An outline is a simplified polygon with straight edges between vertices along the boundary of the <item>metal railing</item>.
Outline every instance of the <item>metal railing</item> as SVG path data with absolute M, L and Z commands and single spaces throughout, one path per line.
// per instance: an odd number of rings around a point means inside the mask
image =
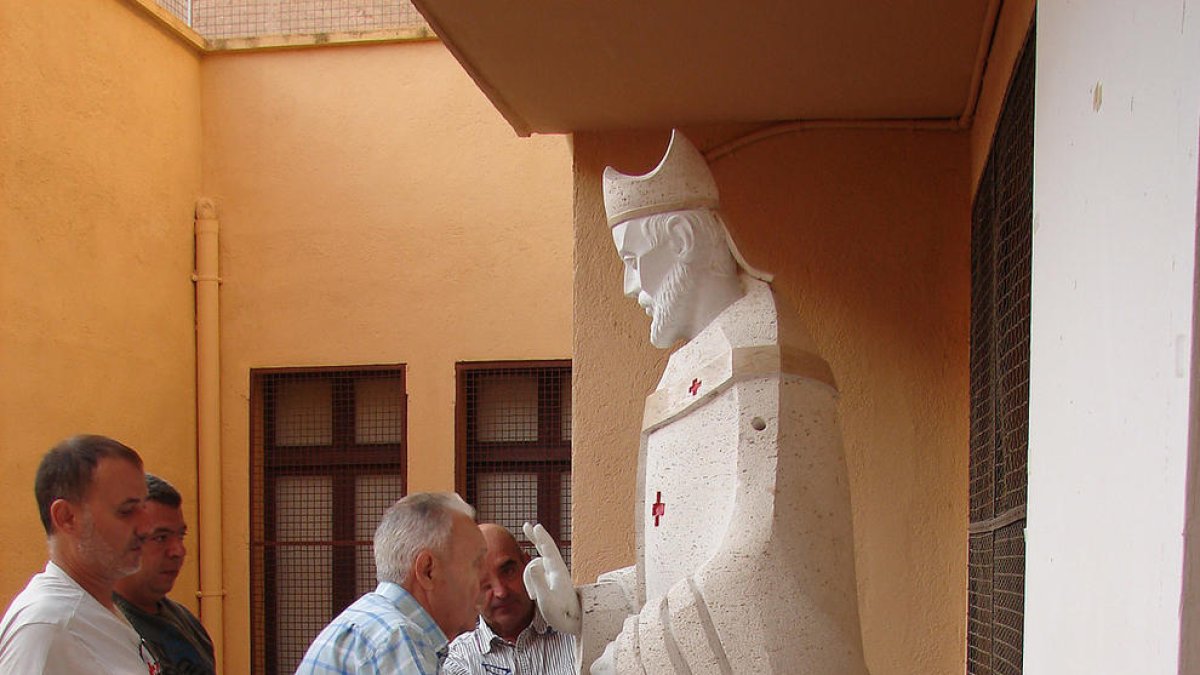
M 310 35 L 367 32 L 427 26 L 425 21 L 409 0 L 154 0 L 158 5 L 178 18 L 206 39 L 250 38 L 273 35 Z

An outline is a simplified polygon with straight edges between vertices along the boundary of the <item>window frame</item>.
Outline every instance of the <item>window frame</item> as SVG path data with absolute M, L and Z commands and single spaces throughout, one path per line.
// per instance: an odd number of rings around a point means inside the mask
M 562 512 L 561 501 L 563 475 L 572 471 L 572 436 L 562 438 L 564 406 L 545 404 L 555 400 L 555 394 L 570 396 L 573 368 L 571 359 L 544 359 L 539 360 L 465 361 L 456 363 L 455 454 L 455 486 L 460 495 L 476 506 L 477 496 L 468 481 L 470 472 L 480 468 L 520 470 L 525 466 L 538 475 L 537 492 L 537 518 L 562 549 L 570 550 L 571 540 L 563 538 L 564 529 L 572 514 Z M 472 379 L 502 374 L 507 371 L 529 371 L 538 381 L 538 418 L 537 439 L 533 441 L 491 441 L 474 443 L 475 448 L 483 453 L 483 457 L 471 457 L 473 449 L 469 421 L 472 410 Z M 552 383 L 538 371 L 557 371 L 557 379 Z M 523 533 L 513 532 L 519 541 L 525 542 Z
M 969 675 L 1018 675 L 1023 669 L 1025 578 L 1024 526 L 1026 521 L 1030 352 L 1034 92 L 1036 75 L 1035 27 L 1031 25 L 1006 91 L 996 130 L 972 205 L 970 355 L 970 407 L 968 455 L 967 601 L 965 672 Z
M 250 369 L 250 518 L 252 657 L 255 672 L 279 673 L 279 625 L 278 552 L 283 546 L 326 545 L 331 546 L 330 605 L 334 617 L 358 597 L 357 580 L 359 570 L 356 555 L 361 546 L 373 544 L 357 538 L 357 478 L 363 474 L 345 471 L 346 467 L 370 467 L 370 475 L 399 475 L 403 494 L 408 492 L 408 396 L 406 363 L 365 365 L 261 368 Z M 274 417 L 279 383 L 298 376 L 331 383 L 331 443 L 324 445 L 276 445 Z M 282 477 L 329 475 L 332 485 L 331 538 L 327 541 L 279 541 L 276 528 L 277 484 Z M 371 379 L 398 379 L 402 395 L 400 414 L 401 437 L 398 443 L 358 443 L 355 438 L 356 416 L 355 383 Z

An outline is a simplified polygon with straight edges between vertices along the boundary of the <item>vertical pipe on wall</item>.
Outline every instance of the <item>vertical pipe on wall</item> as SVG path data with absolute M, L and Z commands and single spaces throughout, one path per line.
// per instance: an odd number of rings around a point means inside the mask
M 213 640 L 218 671 L 223 670 L 223 607 L 225 593 L 222 576 L 222 551 L 220 414 L 219 401 L 218 242 L 219 223 L 212 199 L 202 198 L 197 201 L 195 224 L 195 271 L 193 278 L 196 285 L 197 433 L 199 513 L 200 585 L 200 616 Z

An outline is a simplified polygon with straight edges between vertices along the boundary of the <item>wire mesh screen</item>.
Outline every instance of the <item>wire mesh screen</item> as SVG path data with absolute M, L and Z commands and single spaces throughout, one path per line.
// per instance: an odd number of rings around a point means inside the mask
M 973 208 L 972 237 L 970 507 L 967 672 L 972 675 L 1006 675 L 1022 673 L 1024 585 L 1024 537 L 1028 435 L 1030 295 L 1032 236 L 1032 170 L 1033 144 L 1034 33 L 1031 28 L 1011 82 Z
M 424 20 L 409 0 L 155 0 L 159 5 L 188 24 L 202 36 L 209 39 L 254 37 L 270 35 L 303 35 L 384 30 L 427 26 Z
M 403 367 L 262 371 L 252 372 L 252 543 L 252 646 L 255 672 L 289 673 L 295 670 L 313 638 L 343 608 L 376 585 L 372 540 L 375 527 L 386 508 L 404 495 L 406 407 L 405 381 Z
M 554 536 L 568 566 L 571 561 L 571 498 L 570 449 L 571 434 L 570 361 L 545 362 L 465 363 L 458 364 L 458 414 L 459 487 L 466 499 L 476 507 L 479 521 L 498 523 L 510 529 L 529 553 L 535 553 L 520 529 L 525 522 L 540 522 Z
M 995 532 L 993 556 L 993 612 L 992 647 L 993 673 L 1000 675 L 1014 675 L 1022 672 L 1025 549 L 1024 532 L 1024 520 L 1000 528 Z
M 1032 231 L 1033 83 L 1034 51 L 1030 41 L 1015 72 L 999 123 L 994 148 L 996 156 L 994 189 L 997 251 L 996 270 L 996 337 L 998 378 L 997 430 L 999 445 L 995 466 L 996 480 L 994 488 L 997 513 L 1025 506 L 1026 498 L 1026 464 L 1028 433 L 1030 302 Z
M 995 447 L 995 396 L 992 375 L 994 362 L 993 335 L 995 331 L 994 315 L 994 276 L 993 253 L 992 200 L 993 168 L 989 162 L 984 171 L 974 207 L 972 230 L 972 273 L 970 365 L 970 490 L 969 515 L 971 523 L 983 521 L 994 517 L 994 453 L 987 450 Z
M 156 4 L 178 18 L 186 24 L 190 25 L 191 17 L 190 13 L 192 4 L 196 0 L 155 0 Z
M 992 571 L 994 566 L 992 544 L 993 536 L 991 532 L 970 535 L 968 545 L 968 622 L 967 669 L 968 673 L 992 673 L 993 592 Z

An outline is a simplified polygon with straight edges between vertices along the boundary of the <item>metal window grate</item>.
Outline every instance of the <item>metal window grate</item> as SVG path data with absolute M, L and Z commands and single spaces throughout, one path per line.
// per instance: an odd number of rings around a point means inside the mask
M 974 207 L 972 239 L 972 282 L 970 362 L 970 486 L 969 518 L 971 522 L 980 522 L 994 517 L 994 475 L 995 453 L 987 450 L 995 447 L 996 428 L 994 410 L 996 398 L 992 378 L 994 359 L 993 353 L 994 317 L 994 271 L 992 246 L 984 244 L 992 242 L 992 168 L 990 164 L 985 168 Z
M 541 362 L 458 363 L 457 449 L 459 472 L 458 485 L 465 498 L 477 508 L 479 522 L 496 522 L 508 528 L 528 551 L 534 552 L 520 529 L 524 521 L 541 522 L 556 540 L 568 566 L 571 561 L 571 490 L 570 475 L 571 410 L 570 361 Z
M 251 417 L 251 510 L 252 514 L 251 569 L 252 656 L 255 672 L 293 673 L 315 635 L 350 602 L 376 585 L 372 541 L 374 530 L 384 510 L 404 495 L 406 458 L 406 401 L 404 367 L 261 370 L 252 371 Z
M 992 672 L 1002 675 L 1018 674 L 1022 672 L 1025 548 L 1024 533 L 1024 520 L 1000 528 L 994 533 L 992 583 L 993 587 Z
M 166 10 L 182 21 L 186 24 L 191 25 L 191 11 L 193 3 L 197 0 L 155 0 L 155 3 L 160 7 Z
M 1031 27 L 1012 78 L 973 208 L 972 239 L 970 482 L 968 568 L 967 671 L 971 675 L 1006 675 L 1022 673 L 1024 586 L 1024 541 L 1028 432 L 1030 296 L 1032 237 L 1032 192 L 1034 55 L 1035 33 Z
M 409 0 L 156 0 L 157 4 L 186 23 L 204 37 L 211 39 L 245 38 L 273 35 L 314 35 L 318 34 L 372 31 L 427 26 L 426 22 Z

